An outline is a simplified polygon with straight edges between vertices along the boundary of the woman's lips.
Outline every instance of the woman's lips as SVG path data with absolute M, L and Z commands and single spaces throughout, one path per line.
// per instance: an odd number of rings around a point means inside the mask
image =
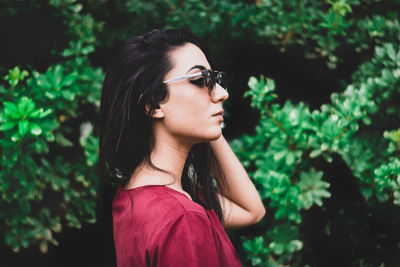
M 222 115 L 220 115 L 216 114 L 218 115 L 214 115 L 212 116 L 218 119 L 218 120 L 223 121 L 224 120 Z
M 225 111 L 221 110 L 217 112 L 212 116 L 221 115 L 222 116 L 224 112 Z
M 224 111 L 222 109 L 220 110 L 213 115 L 213 117 L 217 118 L 220 122 L 223 122 L 224 120 L 222 114 L 223 116 Z

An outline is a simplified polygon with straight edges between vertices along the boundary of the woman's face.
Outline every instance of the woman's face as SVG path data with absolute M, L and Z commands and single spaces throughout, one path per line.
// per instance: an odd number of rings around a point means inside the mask
M 214 115 L 222 111 L 222 102 L 228 98 L 228 94 L 226 90 L 217 84 L 213 92 L 209 93 L 207 86 L 197 85 L 190 81 L 202 78 L 201 76 L 192 78 L 169 82 L 166 84 L 168 88 L 169 96 L 165 102 L 159 103 L 164 117 L 158 122 L 162 123 L 163 127 L 169 134 L 178 138 L 183 138 L 195 143 L 217 139 L 221 134 L 221 124 L 223 120 L 222 116 Z M 170 53 L 170 60 L 172 61 L 173 67 L 163 79 L 166 80 L 191 74 L 196 73 L 202 70 L 199 66 L 203 66 L 206 69 L 211 69 L 209 63 L 200 48 L 190 42 Z

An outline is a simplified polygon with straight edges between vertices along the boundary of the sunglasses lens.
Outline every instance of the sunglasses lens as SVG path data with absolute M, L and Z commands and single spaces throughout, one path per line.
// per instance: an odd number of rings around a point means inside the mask
M 215 81 L 222 87 L 226 90 L 227 89 L 227 85 L 226 78 L 223 72 L 217 72 L 216 74 Z
M 225 76 L 223 72 L 208 70 L 207 70 L 203 72 L 203 76 L 205 79 L 206 85 L 211 92 L 215 87 L 216 83 L 217 83 L 226 90 L 227 89 L 227 85 Z
M 206 83 L 206 84 L 208 88 L 210 91 L 214 88 L 215 84 L 215 79 L 213 74 L 212 71 L 208 70 L 207 71 L 205 75 Z

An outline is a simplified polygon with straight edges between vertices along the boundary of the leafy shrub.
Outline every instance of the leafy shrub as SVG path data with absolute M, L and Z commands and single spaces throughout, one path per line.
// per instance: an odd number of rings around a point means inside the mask
M 101 38 L 106 45 L 110 45 L 113 39 L 123 40 L 133 35 L 142 33 L 155 28 L 173 28 L 186 27 L 212 44 L 211 48 L 218 53 L 224 53 L 224 48 L 227 42 L 249 40 L 256 43 L 271 44 L 285 51 L 292 46 L 302 46 L 305 58 L 321 58 L 325 60 L 328 67 L 335 70 L 350 50 L 359 53 L 368 51 L 375 45 L 380 45 L 388 39 L 396 39 L 400 29 L 396 13 L 391 11 L 391 5 L 397 5 L 390 2 L 385 5 L 379 0 L 293 1 L 258 0 L 253 2 L 229 0 L 215 1 L 187 1 L 171 0 L 167 1 L 157 0 L 153 1 L 117 0 L 111 5 L 105 1 L 85 0 L 88 9 L 95 14 L 100 14 L 97 19 L 104 20 L 114 19 L 127 27 L 119 27 L 111 25 L 105 28 Z M 114 18 L 112 14 L 119 14 L 118 18 Z
M 231 144 L 256 184 L 261 196 L 268 204 L 274 217 L 273 227 L 260 236 L 250 240 L 243 238 L 243 245 L 254 265 L 262 265 L 268 263 L 290 263 L 295 253 L 303 248 L 299 228 L 302 222 L 301 210 L 309 210 L 313 205 L 322 206 L 325 199 L 330 197 L 329 184 L 324 178 L 324 170 L 320 168 L 322 159 L 331 163 L 333 154 L 339 154 L 360 182 L 360 189 L 367 202 L 372 205 L 375 201 L 400 204 L 399 158 L 400 148 L 399 129 L 390 131 L 381 130 L 388 116 L 398 124 L 400 117 L 398 102 L 399 91 L 400 77 L 399 73 L 400 47 L 395 48 L 390 44 L 385 44 L 381 47 L 376 47 L 374 57 L 360 67 L 354 76 L 354 80 L 343 93 L 334 93 L 331 97 L 332 103 L 322 105 L 320 110 L 311 110 L 303 103 L 294 105 L 288 100 L 283 106 L 273 102 L 277 97 L 274 93 L 275 85 L 272 79 L 258 78 L 251 77 L 249 81 L 250 90 L 244 95 L 252 98 L 251 105 L 260 111 L 261 119 L 254 136 L 245 135 Z M 371 146 L 370 140 L 378 137 L 376 146 Z
M 103 74 L 101 70 L 92 67 L 88 59 L 88 54 L 94 50 L 93 44 L 94 40 L 93 33 L 87 23 L 91 18 L 78 16 L 79 6 L 72 1 L 52 1 L 53 5 L 61 7 L 67 22 L 72 24 L 70 28 L 82 34 L 75 34 L 76 41 L 72 39 L 69 47 L 63 50 L 61 63 L 49 67 L 45 73 L 22 70 L 18 67 L 11 69 L 5 77 L 8 85 L 0 86 L 0 154 L 1 158 L 0 169 L 0 194 L 1 198 L 0 209 L 1 235 L 4 235 L 6 244 L 16 251 L 34 244 L 38 244 L 42 252 L 47 252 L 48 243 L 58 244 L 53 235 L 54 232 L 60 232 L 63 225 L 80 228 L 83 222 L 94 223 L 96 218 L 95 210 L 98 180 L 96 168 L 98 153 L 98 138 L 94 135 L 95 117 L 84 112 L 98 113 L 101 85 Z
M 0 129 L 3 135 L 0 141 L 2 157 L 0 179 L 2 184 L 0 190 L 3 201 L 0 216 L 3 222 L 2 229 L 5 233 L 6 243 L 16 251 L 21 247 L 27 247 L 30 243 L 39 242 L 42 252 L 46 251 L 48 242 L 58 244 L 52 235 L 52 231 L 57 232 L 61 231 L 61 222 L 66 221 L 69 226 L 81 227 L 81 221 L 95 222 L 95 201 L 98 179 L 95 169 L 98 151 L 98 140 L 93 134 L 93 122 L 79 122 L 84 116 L 78 108 L 83 105 L 89 105 L 98 108 L 102 74 L 100 70 L 93 69 L 85 58 L 79 56 L 70 61 L 50 67 L 44 75 L 34 71 L 25 82 L 28 71 L 20 71 L 18 67 L 12 69 L 6 77 L 10 84 L 9 88 L 2 87 L 0 96 L 2 104 Z M 80 133 L 73 125 L 77 123 L 81 125 Z M 79 133 L 79 140 L 75 137 Z

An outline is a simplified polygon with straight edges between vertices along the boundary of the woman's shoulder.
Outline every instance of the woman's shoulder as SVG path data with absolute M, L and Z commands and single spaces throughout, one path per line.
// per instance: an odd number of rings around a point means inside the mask
M 154 222 L 161 219 L 164 221 L 169 221 L 174 220 L 186 214 L 190 214 L 194 213 L 198 215 L 207 217 L 208 216 L 204 208 L 199 204 L 193 201 L 186 195 L 176 190 L 164 185 L 146 185 L 130 189 L 125 189 L 121 187 L 118 187 L 113 202 L 113 212 L 114 214 L 119 211 L 130 214 L 134 217 L 149 220 Z

